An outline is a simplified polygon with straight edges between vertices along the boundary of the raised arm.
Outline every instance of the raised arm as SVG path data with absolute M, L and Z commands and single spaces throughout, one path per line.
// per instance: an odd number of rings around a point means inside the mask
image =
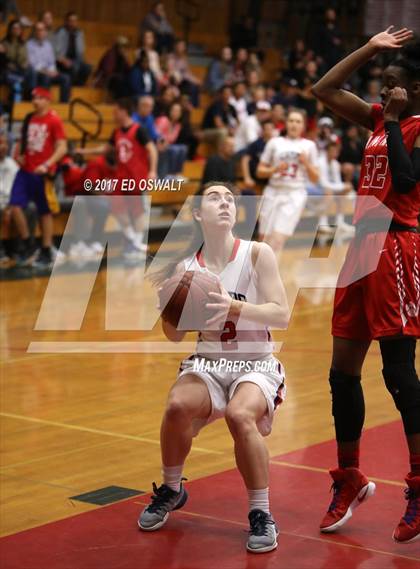
M 372 130 L 371 106 L 360 98 L 352 93 L 343 89 L 342 86 L 349 77 L 359 68 L 365 64 L 382 50 L 395 50 L 400 48 L 413 37 L 413 32 L 406 28 L 393 32 L 393 25 L 386 30 L 372 37 L 365 45 L 353 52 L 338 63 L 323 76 L 312 88 L 312 93 L 330 109 L 347 120 L 357 123 Z

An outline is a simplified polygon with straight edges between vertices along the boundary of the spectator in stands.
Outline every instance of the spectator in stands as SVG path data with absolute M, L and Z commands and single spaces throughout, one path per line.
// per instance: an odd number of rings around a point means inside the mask
M 247 49 L 242 47 L 237 50 L 234 60 L 233 65 L 233 79 L 235 82 L 240 81 L 245 81 L 247 73 L 248 53 Z
M 54 45 L 54 24 L 53 13 L 49 10 L 43 10 L 39 15 L 39 16 L 38 20 L 44 24 L 46 29 L 47 35 L 47 39 L 52 43 L 50 44 Z
M 237 177 L 236 173 L 237 157 L 235 157 L 235 142 L 233 137 L 228 135 L 220 140 L 217 153 L 210 156 L 209 157 L 206 164 L 201 182 L 203 185 L 212 180 L 235 182 Z
M 336 11 L 330 7 L 325 10 L 324 22 L 315 30 L 314 45 L 315 52 L 322 57 L 328 69 L 336 64 L 341 57 L 343 52 L 341 34 L 336 23 Z
M 71 11 L 66 14 L 65 18 L 64 25 L 56 31 L 54 39 L 54 46 L 59 70 L 70 75 L 73 85 L 84 85 L 91 71 L 91 66 L 84 61 L 85 48 L 84 33 L 78 26 L 78 17 L 75 12 Z
M 135 96 L 140 96 L 147 95 L 156 96 L 158 92 L 158 87 L 156 79 L 150 68 L 148 56 L 145 51 L 141 51 L 138 58 L 132 67 L 129 74 L 129 81 L 131 94 Z
M 327 116 L 323 116 L 318 120 L 317 127 L 317 132 L 315 140 L 319 154 L 320 155 L 324 154 L 328 145 L 332 142 L 336 143 L 340 143 L 338 135 L 334 131 L 334 122 L 332 118 Z
M 187 156 L 188 148 L 185 143 L 181 143 L 183 126 L 183 111 L 180 103 L 174 101 L 169 110 L 168 116 L 161 116 L 156 119 L 156 128 L 160 136 L 164 143 L 159 149 L 158 173 L 160 178 L 164 178 L 169 175 L 178 177 L 182 176 L 182 169 Z
M 315 126 L 313 120 L 316 114 L 317 108 L 317 100 L 311 91 L 312 86 L 319 80 L 318 67 L 316 61 L 309 61 L 305 66 L 300 79 L 299 107 L 305 110 L 308 118 L 307 131 L 311 130 Z
M 165 85 L 168 83 L 167 79 L 164 74 L 161 67 L 159 53 L 155 49 L 155 33 L 151 30 L 145 30 L 142 35 L 139 47 L 139 51 L 144 50 L 148 56 L 150 69 L 154 73 L 155 77 L 160 85 Z
M 260 82 L 263 78 L 263 71 L 259 55 L 256 50 L 249 52 L 248 60 L 246 61 L 245 72 L 246 78 L 252 72 L 258 74 L 258 79 Z
M 289 51 L 287 59 L 288 59 L 288 69 L 291 75 L 295 77 L 299 76 L 305 66 L 307 62 L 307 51 L 304 39 L 298 38 L 295 42 L 293 48 Z
M 23 29 L 19 20 L 11 20 L 8 25 L 6 35 L 1 44 L 4 55 L 5 65 L 3 81 L 11 88 L 12 99 L 16 102 L 21 101 L 24 97 L 25 92 L 30 92 L 34 85 L 34 74 L 32 68 L 29 66 L 28 61 L 25 41 L 23 37 Z
M 60 87 L 60 102 L 67 103 L 70 97 L 71 81 L 69 75 L 63 73 L 59 73 L 56 66 L 54 50 L 52 45 L 47 38 L 47 31 L 43 22 L 37 21 L 34 27 L 34 34 L 33 38 L 29 39 L 27 43 L 27 54 L 29 63 L 35 73 L 35 83 L 39 86 L 48 88 L 53 84 L 58 84 Z
M 380 93 L 381 89 L 381 82 L 377 80 L 373 79 L 368 82 L 367 87 L 367 91 L 363 97 L 364 100 L 368 103 L 381 103 L 381 97 Z
M 359 179 L 361 162 L 362 161 L 364 146 L 363 138 L 356 125 L 350 125 L 346 130 L 343 137 L 339 159 L 341 166 L 341 172 L 345 181 L 352 182 L 355 187 L 357 187 Z
M 156 100 L 154 111 L 154 116 L 159 116 L 167 114 L 170 106 L 173 102 L 179 98 L 180 94 L 179 90 L 176 86 L 172 85 L 168 85 L 162 89 L 160 95 Z
M 177 85 L 182 93 L 188 94 L 194 107 L 199 107 L 199 92 L 201 84 L 201 80 L 193 74 L 190 68 L 187 52 L 187 46 L 185 40 L 176 40 L 174 53 L 169 55 L 167 61 L 170 79 Z
M 201 135 L 204 140 L 210 143 L 214 143 L 218 144 L 220 138 L 229 134 L 233 135 L 236 129 L 238 124 L 236 111 L 229 101 L 232 95 L 232 90 L 230 86 L 225 86 L 220 89 L 218 94 L 213 102 L 207 109 L 203 118 Z
M 286 126 L 286 112 L 284 106 L 279 103 L 275 103 L 272 107 L 272 113 L 271 117 L 273 121 L 275 129 L 280 135 Z
M 247 72 L 246 79 L 247 84 L 249 89 L 252 90 L 260 85 L 260 77 L 259 73 L 255 70 L 251 70 Z
M 258 84 L 255 86 L 250 88 L 248 84 L 248 99 L 249 99 L 247 107 L 248 115 L 255 114 L 256 110 L 256 106 L 259 101 L 267 101 L 267 90 L 262 84 Z
M 255 114 L 249 115 L 239 126 L 235 134 L 235 149 L 237 152 L 241 151 L 261 136 L 262 130 L 262 123 L 266 120 L 270 118 L 271 112 L 271 105 L 266 101 L 258 101 L 256 104 L 256 110 Z
M 340 198 L 354 191 L 353 185 L 349 182 L 343 182 L 340 170 L 340 165 L 337 159 L 340 151 L 339 144 L 336 142 L 330 141 L 327 146 L 324 154 L 320 155 L 318 164 L 320 173 L 319 184 L 325 197 L 324 206 L 324 212 L 327 212 L 331 202 L 335 203 L 336 211 L 335 221 L 334 225 L 343 233 L 351 235 L 354 233 L 354 227 L 345 222 L 343 200 L 335 198 Z M 321 232 L 328 233 L 334 233 L 334 229 L 329 224 L 327 213 L 323 213 L 319 218 L 318 224 Z
M 219 91 L 222 86 L 232 84 L 233 80 L 233 57 L 232 50 L 229 46 L 225 46 L 221 51 L 220 57 L 218 59 L 214 59 L 210 64 L 205 83 L 206 89 L 211 93 L 215 93 Z
M 34 112 L 27 115 L 23 124 L 19 155 L 19 161 L 21 168 L 17 174 L 12 188 L 10 202 L 14 219 L 23 242 L 24 249 L 20 258 L 20 264 L 33 264 L 42 267 L 49 267 L 52 263 L 52 251 L 53 225 L 52 212 L 58 210 L 56 199 L 51 178 L 55 173 L 57 165 L 66 153 L 67 149 L 63 123 L 57 114 L 50 109 L 51 95 L 49 91 L 40 87 L 33 89 L 32 97 Z M 34 260 L 34 253 L 31 249 L 29 231 L 23 211 L 29 201 L 35 201 L 40 219 L 42 238 L 42 246 L 39 255 Z
M 201 181 L 202 185 L 213 180 L 218 181 L 235 183 L 237 177 L 236 172 L 239 155 L 235 153 L 235 142 L 233 136 L 226 136 L 220 139 L 217 152 L 209 157 L 206 164 Z M 242 202 L 246 212 L 245 219 L 246 228 L 244 237 L 250 238 L 255 229 L 256 223 L 256 200 L 248 197 L 246 197 Z M 247 188 L 241 191 L 242 196 L 252 196 L 256 195 L 252 189 Z
M 134 112 L 132 116 L 133 120 L 141 125 L 147 132 L 150 138 L 155 144 L 159 141 L 161 137 L 156 129 L 155 119 L 153 113 L 154 105 L 154 101 L 153 97 L 145 95 L 139 98 L 137 108 L 137 112 Z
M 262 126 L 262 132 L 259 138 L 247 146 L 241 158 L 241 169 L 245 185 L 249 188 L 253 188 L 257 182 L 265 183 L 265 180 L 259 179 L 256 173 L 259 161 L 266 144 L 270 139 L 277 135 L 273 120 L 270 118 L 263 121 Z
M 156 47 L 159 53 L 171 52 L 173 48 L 175 36 L 173 29 L 167 18 L 163 2 L 155 2 L 150 12 L 146 16 L 141 25 L 141 34 L 148 30 L 154 31 L 156 38 Z
M 248 116 L 247 101 L 246 97 L 247 93 L 247 87 L 245 81 L 239 81 L 233 85 L 231 99 L 230 97 L 229 102 L 235 109 L 239 123 L 242 123 Z
M 113 46 L 106 51 L 102 57 L 94 74 L 94 84 L 96 87 L 107 88 L 114 100 L 129 95 L 129 89 L 127 85 L 127 79 L 130 69 L 130 64 L 128 59 L 127 49 L 130 41 L 124 36 L 118 36 Z
M 280 90 L 275 100 L 275 102 L 283 105 L 286 109 L 286 110 L 290 107 L 298 107 L 300 101 L 299 96 L 299 87 L 298 82 L 295 78 L 285 77 L 281 82 L 280 86 Z
M 9 202 L 12 186 L 19 167 L 15 160 L 8 156 L 8 140 L 6 132 L 0 130 L 0 264 L 6 263 L 10 260 L 6 252 L 2 238 L 4 229 L 4 226 L 9 225 L 11 216 L 11 209 L 9 205 Z

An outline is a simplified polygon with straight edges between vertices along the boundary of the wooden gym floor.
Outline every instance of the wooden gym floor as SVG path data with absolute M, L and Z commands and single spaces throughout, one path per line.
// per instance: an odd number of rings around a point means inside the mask
M 159 325 L 151 332 L 104 332 L 105 311 L 106 269 L 99 272 L 80 332 L 41 331 L 33 330 L 48 282 L 46 277 L 1 282 L 2 292 L 1 341 L 2 355 L 1 398 L 2 456 L 0 471 L 2 501 L 1 526 L 3 553 L 8 569 L 163 568 L 263 568 L 339 567 L 412 568 L 420 566 L 420 543 L 399 547 L 391 541 L 392 531 L 404 509 L 403 478 L 407 470 L 405 445 L 396 411 L 382 383 L 378 346 L 373 344 L 367 356 L 363 378 L 367 410 L 362 466 L 378 483 L 378 495 L 336 536 L 320 536 L 316 527 L 330 499 L 327 469 L 335 465 L 335 457 L 328 377 L 331 348 L 330 326 L 332 289 L 307 289 L 299 292 L 288 331 L 273 334 L 283 345 L 278 356 L 285 366 L 288 384 L 288 399 L 278 411 L 271 436 L 266 440 L 272 457 L 271 487 L 273 510 L 283 533 L 277 553 L 255 557 L 245 554 L 246 494 L 234 466 L 231 438 L 222 420 L 208 427 L 196 439 L 185 469 L 191 498 L 184 511 L 174 514 L 165 530 L 152 536 L 136 532 L 136 517 L 154 480 L 160 483 L 159 426 L 165 399 L 183 353 L 27 353 L 31 342 L 60 341 L 134 342 L 144 339 L 165 341 Z M 111 487 L 138 491 L 124 493 L 111 505 L 97 505 L 74 497 Z M 283 276 L 293 281 L 293 272 L 300 270 L 298 249 L 286 250 L 282 262 Z M 123 269 L 123 278 L 128 282 L 133 269 Z

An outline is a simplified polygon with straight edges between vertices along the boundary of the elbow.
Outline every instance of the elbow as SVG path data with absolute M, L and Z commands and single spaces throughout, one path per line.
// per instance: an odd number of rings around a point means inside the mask
M 320 94 L 319 82 L 318 82 L 311 86 L 309 90 L 312 95 L 318 98 L 319 98 Z

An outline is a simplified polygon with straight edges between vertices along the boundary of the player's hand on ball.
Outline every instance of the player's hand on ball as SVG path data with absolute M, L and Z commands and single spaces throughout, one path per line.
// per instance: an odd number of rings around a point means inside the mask
M 399 87 L 395 87 L 389 91 L 389 96 L 386 104 L 384 108 L 384 120 L 397 120 L 406 107 L 408 102 L 407 92 L 406 89 Z
M 206 309 L 212 310 L 215 312 L 210 319 L 206 320 L 206 326 L 208 329 L 221 328 L 223 327 L 228 315 L 231 308 L 232 299 L 228 293 L 219 281 L 220 293 L 212 292 L 208 293 L 210 298 L 212 302 L 206 303 Z

